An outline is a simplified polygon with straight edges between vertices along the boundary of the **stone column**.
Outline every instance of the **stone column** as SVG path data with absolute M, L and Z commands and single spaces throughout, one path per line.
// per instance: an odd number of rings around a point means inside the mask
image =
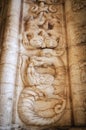
M 85 126 L 86 124 L 86 7 L 85 9 L 86 4 L 86 0 L 66 0 L 65 3 L 66 19 L 67 33 L 68 47 L 69 57 L 69 62 L 70 78 L 71 90 L 72 98 L 73 114 L 74 124 L 72 125 L 81 126 Z
M 5 31 L 3 39 L 4 39 L 3 42 L 1 55 L 0 62 L 0 130 L 4 130 L 9 129 L 9 130 L 11 129 L 12 117 L 13 101 L 14 93 L 16 78 L 17 63 L 18 59 L 19 44 L 18 42 L 19 26 L 20 14 L 21 4 L 21 0 L 9 0 L 9 2 L 6 21 Z
M 8 1 L 6 0 L 0 0 L 0 55 L 1 53 L 1 49 L 3 38 L 4 28 L 6 20 L 6 16 L 7 10 Z

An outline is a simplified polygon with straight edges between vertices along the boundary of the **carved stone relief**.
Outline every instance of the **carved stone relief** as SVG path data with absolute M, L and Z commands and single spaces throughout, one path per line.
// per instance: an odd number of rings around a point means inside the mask
M 62 129 L 66 130 L 86 130 L 86 18 L 85 20 L 86 13 L 85 8 L 86 4 L 86 0 L 65 0 L 65 5 L 62 0 L 6 0 L 0 0 L 0 45 L 1 50 L 0 61 L 0 130 L 9 130 L 13 129 L 20 130 L 58 130 Z M 67 38 L 67 44 L 66 46 L 66 36 Z
M 28 9 L 23 16 L 23 21 L 21 39 L 21 63 L 20 72 L 21 78 L 23 85 L 22 90 L 19 97 L 18 106 L 18 111 L 21 121 L 27 125 L 32 125 L 43 126 L 53 124 L 62 118 L 66 108 L 66 102 L 67 104 L 66 97 L 66 67 L 64 62 L 61 56 L 64 55 L 65 51 L 65 45 L 62 28 L 63 28 L 63 17 L 58 11 L 60 8 L 60 4 L 59 6 L 58 1 L 51 1 L 39 0 L 36 2 L 30 2 Z
M 66 0 L 66 6 L 69 9 L 65 8 L 67 24 L 67 30 L 68 42 L 69 60 L 70 78 L 71 87 L 72 93 L 72 101 L 74 122 L 75 125 L 78 126 L 83 125 L 81 126 L 86 126 L 86 107 L 85 103 L 86 93 L 86 17 L 85 19 L 86 13 L 86 0 L 75 0 L 69 1 L 71 0 Z
M 81 10 L 81 9 L 85 9 L 86 7 L 86 0 L 72 0 L 72 7 L 73 11 L 76 11 L 74 12 Z

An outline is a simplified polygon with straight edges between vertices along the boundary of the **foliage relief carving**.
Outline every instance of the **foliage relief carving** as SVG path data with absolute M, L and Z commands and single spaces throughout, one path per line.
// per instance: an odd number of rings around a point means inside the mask
M 21 66 L 21 76 L 24 86 L 24 87 L 20 95 L 18 105 L 18 110 L 19 116 L 24 123 L 28 125 L 41 125 L 39 126 L 49 125 L 54 123 L 60 119 L 64 112 L 66 105 L 66 95 L 65 86 L 66 88 L 65 80 L 66 72 L 64 63 L 60 56 L 63 55 L 64 51 L 64 45 L 62 41 L 62 31 L 61 33 L 62 28 L 61 24 L 61 20 L 57 12 L 58 9 L 56 5 L 47 4 L 45 0 L 39 0 L 37 5 L 35 2 L 34 2 L 29 11 L 31 15 L 24 17 L 24 30 L 22 34 L 22 44 L 26 51 L 32 51 L 32 55 L 28 56 L 25 60 L 24 56 L 21 57 L 22 61 Z
M 86 7 L 86 0 L 72 0 L 72 8 L 74 12 L 78 11 L 82 9 L 85 9 Z

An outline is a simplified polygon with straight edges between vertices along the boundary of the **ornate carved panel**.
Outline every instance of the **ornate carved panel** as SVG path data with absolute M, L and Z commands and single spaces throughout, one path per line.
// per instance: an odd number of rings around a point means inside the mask
M 0 0 L 0 43 L 1 47 L 0 54 L 0 130 L 9 130 L 13 129 L 18 130 L 55 130 L 59 129 L 70 130 L 86 130 L 86 18 L 86 0 Z M 67 44 L 65 43 L 67 38 Z
M 19 95 L 18 104 L 18 114 L 21 121 L 26 125 L 42 126 L 55 125 L 60 125 L 61 123 L 66 125 L 70 125 L 71 120 L 70 118 L 70 107 L 68 94 L 69 94 L 68 84 L 67 69 L 67 63 L 65 35 L 64 18 L 63 9 L 63 5 L 62 1 L 47 0 L 41 0 L 33 1 L 29 0 L 31 1 L 24 1 L 23 8 L 23 13 L 20 41 L 21 41 L 20 48 L 20 81 L 21 81 L 20 85 L 21 91 Z M 66 118 L 65 119 L 65 114 L 69 114 Z

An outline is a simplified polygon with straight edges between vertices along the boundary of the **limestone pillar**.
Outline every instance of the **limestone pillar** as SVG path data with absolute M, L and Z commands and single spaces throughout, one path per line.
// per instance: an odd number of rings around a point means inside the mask
M 65 3 L 66 19 L 67 33 L 68 47 L 69 57 L 69 62 L 70 78 L 71 90 L 72 98 L 73 114 L 74 124 L 72 125 L 81 126 L 85 126 L 86 124 L 86 17 L 86 7 L 85 9 L 86 4 L 86 0 L 66 0 Z
M 18 42 L 19 26 L 20 14 L 21 4 L 21 0 L 9 0 L 9 4 L 7 14 L 6 22 L 5 31 L 3 39 L 4 39 L 3 42 L 1 55 L 0 62 L 0 130 L 4 130 L 9 129 L 9 130 L 11 129 L 12 119 L 13 100 L 14 94 L 15 85 L 16 77 L 17 64 L 18 56 L 19 46 Z
M 8 1 L 6 0 L 0 0 L 0 55 L 1 53 L 1 49 L 3 37 L 4 29 L 5 24 L 6 20 L 6 16 L 7 10 Z

